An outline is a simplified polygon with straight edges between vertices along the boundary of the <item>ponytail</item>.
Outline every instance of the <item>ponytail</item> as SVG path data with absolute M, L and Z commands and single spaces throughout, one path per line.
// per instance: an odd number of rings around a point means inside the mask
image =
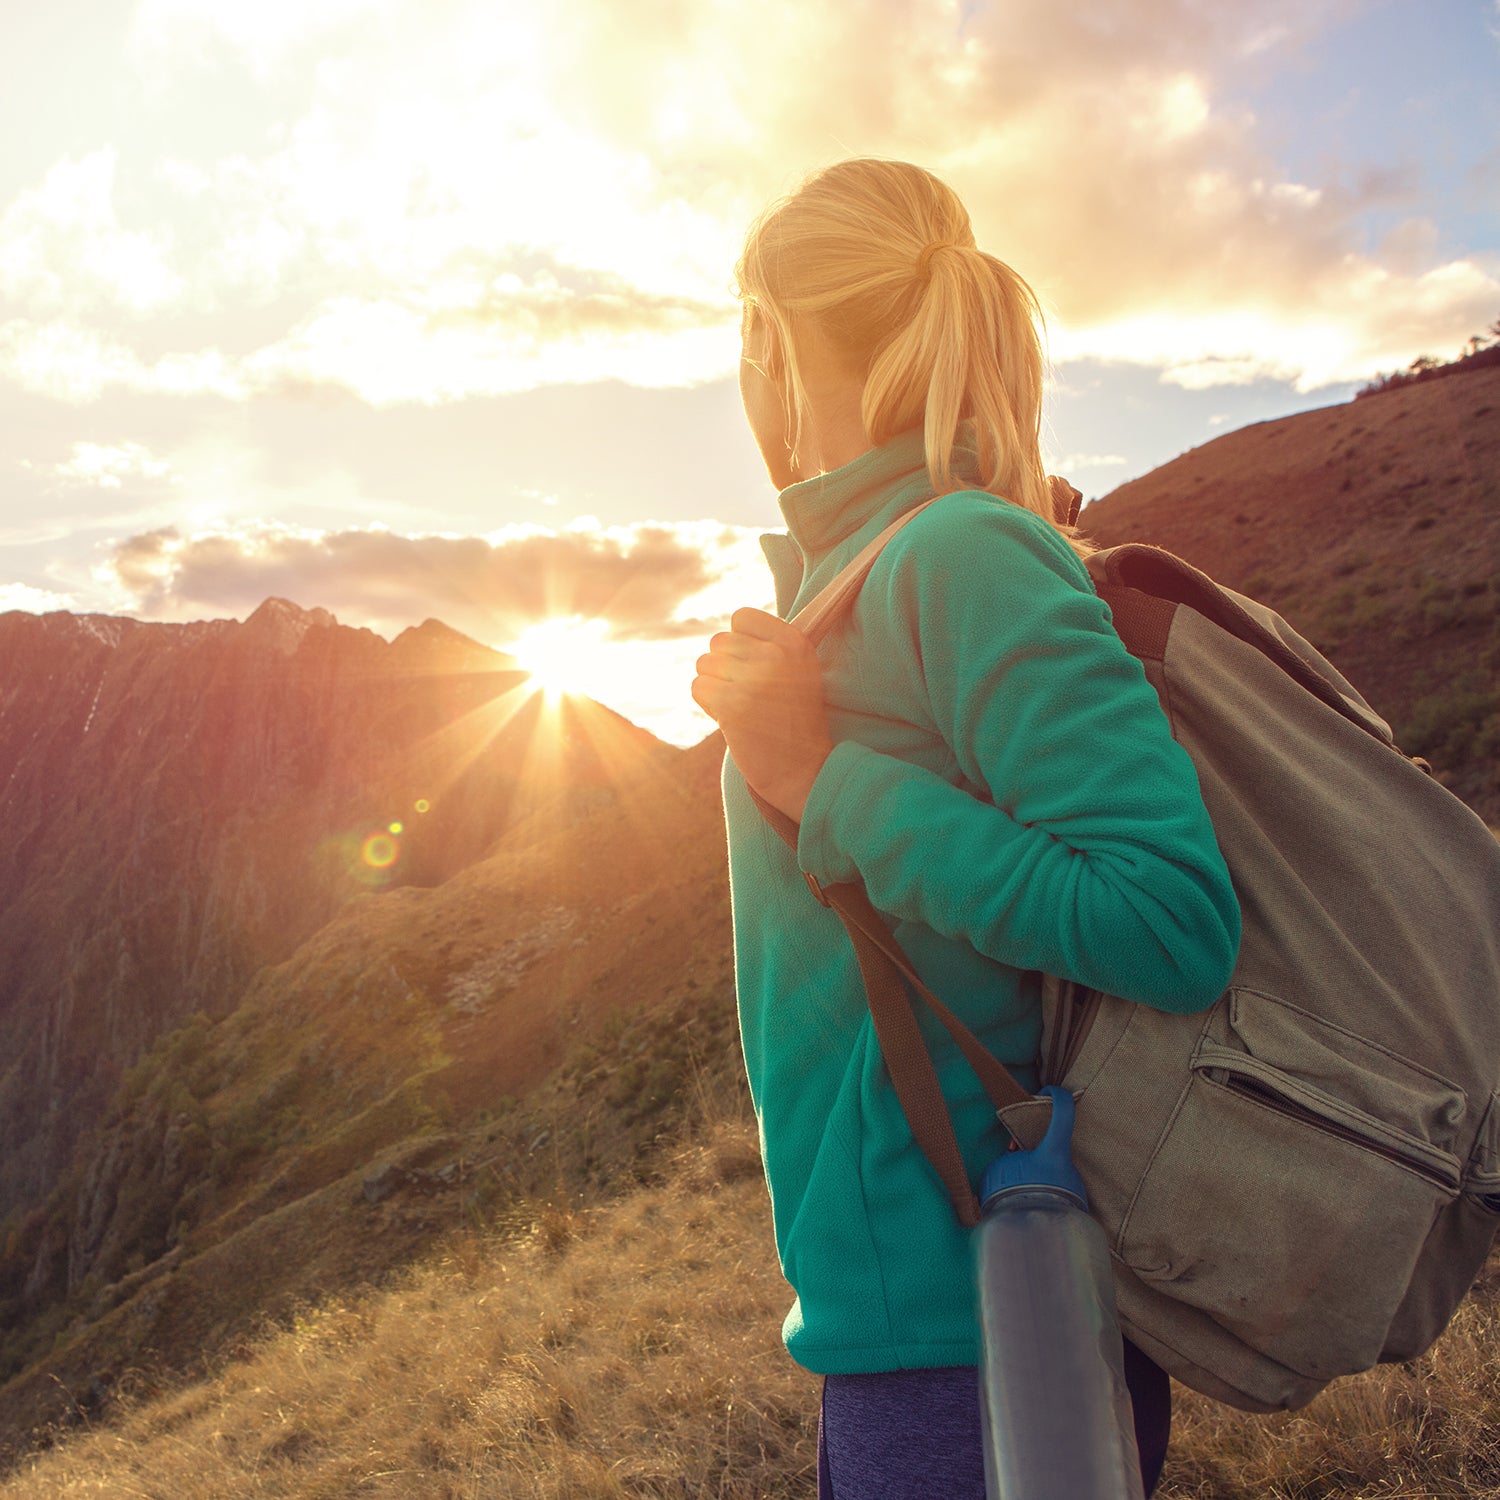
M 812 323 L 864 377 L 862 416 L 869 438 L 877 447 L 908 428 L 922 426 L 929 479 L 936 495 L 967 487 L 953 472 L 955 447 L 972 444 L 979 460 L 979 486 L 1041 516 L 1060 529 L 1080 552 L 1091 550 L 1056 511 L 1039 452 L 1044 362 L 1040 304 L 1029 285 L 1006 264 L 977 248 L 966 210 L 952 190 L 921 167 L 869 158 L 844 161 L 811 177 L 793 194 L 770 207 L 752 226 L 736 272 L 741 297 L 769 319 L 783 354 L 793 448 L 799 442 L 806 399 L 795 357 L 797 324 Z

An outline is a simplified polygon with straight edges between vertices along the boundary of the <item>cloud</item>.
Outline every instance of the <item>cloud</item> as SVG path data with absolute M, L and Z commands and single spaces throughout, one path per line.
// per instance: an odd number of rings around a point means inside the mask
M 240 365 L 241 378 L 256 391 L 340 386 L 374 405 L 509 394 L 547 384 L 582 384 L 615 378 L 645 387 L 688 385 L 722 376 L 738 356 L 738 337 L 719 309 L 622 291 L 599 294 L 565 287 L 548 275 L 526 284 L 507 274 L 459 305 L 429 311 L 398 300 L 335 299 L 281 342 L 258 352 Z
M 0 374 L 27 391 L 72 403 L 90 403 L 112 389 L 170 396 L 213 395 L 239 401 L 250 393 L 246 381 L 233 362 L 216 349 L 169 353 L 145 360 L 122 340 L 66 318 L 41 323 L 19 318 L 0 325 Z
M 1416 276 L 1398 274 L 1368 261 L 1350 261 L 1338 285 L 1306 286 L 1295 301 L 1289 296 L 1274 304 L 1193 310 L 1169 308 L 1127 316 L 1088 330 L 1063 330 L 1054 342 L 1054 356 L 1106 359 L 1158 368 L 1166 381 L 1193 390 L 1273 378 L 1291 383 L 1299 392 L 1367 377 L 1376 370 L 1406 365 L 1412 348 L 1456 351 L 1464 336 L 1450 336 L 1447 329 L 1481 329 L 1500 295 L 1500 281 L 1471 262 L 1450 263 Z M 1350 304 L 1377 312 L 1366 320 L 1351 317 Z
M 172 157 L 125 158 L 108 149 L 56 165 L 0 214 L 0 293 L 15 305 L 0 332 L 0 370 L 30 391 L 88 401 L 113 388 L 247 400 L 266 393 L 335 388 L 372 404 L 446 401 L 601 380 L 684 386 L 732 374 L 737 353 L 728 277 L 748 219 L 808 169 L 857 151 L 913 158 L 944 174 L 969 202 L 980 239 L 1035 283 L 1051 307 L 1055 358 L 1130 361 L 1189 388 L 1277 377 L 1311 390 L 1462 343 L 1500 301 L 1500 257 L 1447 254 L 1413 211 L 1422 185 L 1399 171 L 1299 182 L 1278 171 L 1266 144 L 1285 128 L 1228 102 L 1352 12 L 1355 0 L 1267 0 L 1251 8 L 1142 0 L 1102 8 L 1090 0 L 732 0 L 710 7 L 683 0 L 562 0 L 548 7 L 467 0 L 421 8 L 385 0 L 145 0 L 136 13 L 130 54 L 167 114 L 219 85 L 229 137 L 254 147 L 218 152 L 183 138 Z M 1364 217 L 1377 209 L 1412 222 L 1370 251 Z M 150 346 L 136 324 L 155 316 Z
M 213 61 L 216 48 L 227 48 L 244 58 L 258 77 L 264 79 L 293 52 L 313 45 L 361 16 L 383 8 L 366 0 L 260 0 L 254 7 L 225 0 L 141 0 L 131 27 L 130 49 L 138 66 L 166 75 Z
M 1348 7 L 1314 4 L 1210 8 L 1142 0 L 1112 10 L 1109 28 L 1096 25 L 1097 7 L 1004 7 L 979 10 L 973 60 L 975 88 L 1004 103 L 964 141 L 939 145 L 936 155 L 970 205 L 980 238 L 1033 280 L 1052 308 L 1052 353 L 1059 361 L 1090 358 L 1141 364 L 1190 389 L 1274 377 L 1306 389 L 1362 377 L 1425 344 L 1455 348 L 1500 297 L 1500 258 L 1488 253 L 1443 260 L 1411 236 L 1382 255 L 1364 252 L 1363 214 L 1401 208 L 1421 190 L 1409 172 L 1383 171 L 1307 184 L 1280 177 L 1263 143 L 1284 126 L 1225 106 L 1240 72 L 1269 50 L 1287 58 Z
M 329 389 L 346 391 L 374 406 L 504 395 L 550 385 L 619 380 L 643 387 L 677 387 L 722 377 L 738 357 L 738 333 L 719 313 L 685 301 L 578 292 L 553 284 L 492 288 L 467 308 L 431 311 L 396 300 L 333 299 L 279 340 L 238 359 L 211 347 L 143 359 L 124 341 L 67 319 L 39 323 L 18 319 L 0 326 L 0 373 L 27 391 L 75 403 L 90 403 L 112 389 L 167 396 L 213 395 L 231 400 Z
M 117 489 L 128 479 L 160 480 L 170 474 L 170 466 L 166 461 L 155 458 L 141 443 L 129 442 L 113 446 L 86 442 L 75 442 L 70 458 L 55 466 L 53 472 L 61 478 L 107 489 Z
M 117 544 L 100 572 L 126 611 L 152 618 L 186 619 L 215 614 L 244 615 L 272 595 L 331 609 L 341 620 L 390 633 L 433 616 L 483 641 L 503 645 L 537 622 L 562 616 L 604 620 L 614 641 L 670 641 L 706 635 L 738 604 L 762 601 L 768 584 L 754 534 L 712 522 L 604 528 L 587 520 L 562 530 L 515 528 L 487 537 L 407 536 L 380 529 L 316 531 L 261 525 L 185 536 L 173 527 L 137 534 Z
M 72 596 L 38 588 L 20 583 L 0 584 L 0 614 L 16 610 L 39 614 L 62 610 L 74 610 L 77 606 Z
M 1129 462 L 1123 455 L 1107 454 L 1072 453 L 1056 459 L 1048 459 L 1049 469 L 1064 476 L 1083 470 L 1121 466 Z
M 126 229 L 118 220 L 114 202 L 117 153 L 109 147 L 53 165 L 36 188 L 21 191 L 0 214 L 0 296 L 24 302 L 34 310 L 71 313 L 102 308 L 131 315 L 151 314 L 180 297 L 183 285 L 161 237 L 145 229 Z

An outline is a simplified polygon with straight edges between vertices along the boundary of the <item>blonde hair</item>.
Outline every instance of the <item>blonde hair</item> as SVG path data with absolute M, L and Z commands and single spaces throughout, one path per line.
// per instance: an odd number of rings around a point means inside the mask
M 862 416 L 869 438 L 877 447 L 906 429 L 922 425 L 929 478 L 937 495 L 967 486 L 953 475 L 953 456 L 963 424 L 970 424 L 982 487 L 1044 517 L 1086 550 L 1058 515 L 1041 459 L 1039 441 L 1044 364 L 1041 307 L 1031 288 L 1010 266 L 977 248 L 967 212 L 951 188 L 920 167 L 897 161 L 855 157 L 819 171 L 765 210 L 751 227 L 736 272 L 739 296 L 773 327 L 784 360 L 792 449 L 799 445 L 807 400 L 796 356 L 795 328 L 810 324 L 863 379 Z

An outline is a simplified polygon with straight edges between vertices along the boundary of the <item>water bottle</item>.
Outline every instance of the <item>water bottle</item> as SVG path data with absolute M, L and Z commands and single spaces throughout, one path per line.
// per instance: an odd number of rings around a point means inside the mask
M 975 1232 L 982 1353 L 981 1377 L 986 1485 L 989 1500 L 1142 1500 L 1142 1484 L 1107 1245 L 1103 1230 L 1088 1213 L 1086 1191 L 1070 1157 L 1074 1102 L 1067 1090 L 1048 1086 L 1053 1105 L 1050 1127 L 1036 1150 L 1007 1152 L 986 1169 L 980 1197 L 984 1215 Z

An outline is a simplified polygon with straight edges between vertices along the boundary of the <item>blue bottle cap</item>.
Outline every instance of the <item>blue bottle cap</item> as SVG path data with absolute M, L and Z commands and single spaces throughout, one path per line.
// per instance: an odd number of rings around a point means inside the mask
M 1039 1092 L 1052 1098 L 1051 1121 L 1042 1142 L 1035 1149 L 1009 1151 L 995 1158 L 985 1171 L 979 1196 L 983 1209 L 988 1210 L 994 1200 L 1008 1192 L 1038 1185 L 1055 1187 L 1075 1197 L 1084 1209 L 1089 1207 L 1084 1184 L 1071 1159 L 1071 1139 L 1075 1109 L 1074 1099 L 1066 1089 L 1050 1084 Z

